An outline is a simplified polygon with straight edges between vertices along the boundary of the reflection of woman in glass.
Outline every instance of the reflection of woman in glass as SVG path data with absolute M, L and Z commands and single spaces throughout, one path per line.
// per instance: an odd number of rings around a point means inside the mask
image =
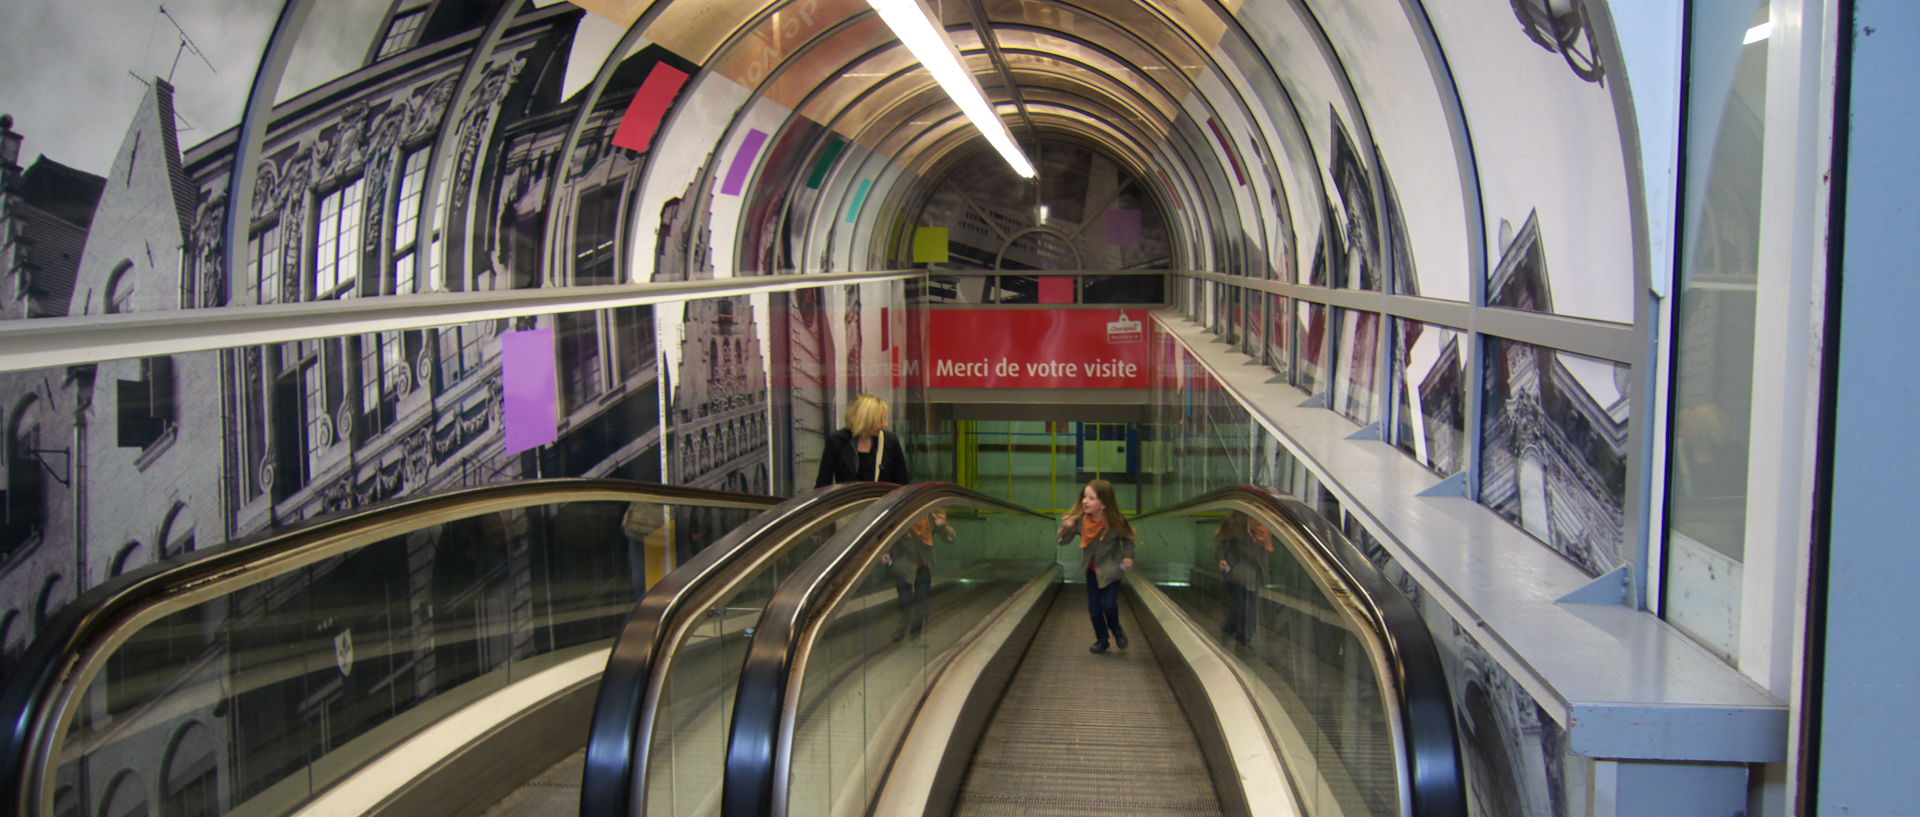
M 1129 641 L 1121 627 L 1118 610 L 1118 595 L 1123 571 L 1132 569 L 1135 546 L 1134 532 L 1117 505 L 1111 482 L 1097 478 L 1087 484 L 1076 507 L 1064 517 L 1057 535 L 1057 543 L 1064 544 L 1080 536 L 1081 561 L 1086 575 L 1089 609 L 1096 640 L 1090 648 L 1091 653 L 1104 653 L 1107 649 L 1110 630 L 1118 647 L 1125 650 Z
M 936 532 L 949 544 L 958 536 L 948 522 L 945 510 L 936 510 L 916 521 L 905 533 L 897 538 L 889 551 L 882 558 L 896 584 L 898 619 L 891 637 L 893 641 L 900 641 L 910 632 L 916 642 L 921 642 L 929 613 L 931 569 L 935 563 L 934 550 Z
M 1235 511 L 1222 523 L 1213 540 L 1220 569 L 1230 597 L 1228 613 L 1221 631 L 1247 646 L 1257 630 L 1258 593 L 1265 583 L 1267 556 L 1273 549 L 1271 532 L 1265 525 L 1242 512 Z
M 898 441 L 886 432 L 890 424 L 888 404 L 872 394 L 861 394 L 845 409 L 845 427 L 828 434 L 821 460 L 815 487 L 859 481 L 875 481 L 902 484 L 908 482 L 908 470 L 904 453 Z

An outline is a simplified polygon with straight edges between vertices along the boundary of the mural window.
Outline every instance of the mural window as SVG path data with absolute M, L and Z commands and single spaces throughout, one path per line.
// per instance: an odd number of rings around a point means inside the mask
M 41 438 L 38 400 L 30 395 L 15 409 L 7 441 L 6 534 L 3 552 L 10 552 L 39 533 L 45 522 L 47 498 L 45 481 L 47 473 L 40 458 Z
M 16 609 L 10 609 L 0 616 L 0 670 L 10 669 L 12 660 L 20 652 L 15 646 L 16 635 L 15 629 L 21 618 L 21 613 Z
M 422 198 L 429 151 L 425 148 L 407 153 L 402 163 L 394 223 L 395 227 L 393 247 L 395 293 L 408 294 L 417 291 L 415 271 L 416 266 Z
M 331 444 L 334 431 L 325 404 L 324 371 L 317 356 L 301 364 L 298 376 L 306 472 L 309 476 L 318 472 L 321 453 Z
M 115 314 L 132 312 L 134 307 L 134 295 L 137 288 L 137 278 L 131 261 L 123 260 L 115 268 L 110 276 L 106 292 L 105 312 Z
M 612 309 L 613 343 L 618 375 L 623 380 L 636 375 L 645 369 L 652 361 L 656 352 L 652 306 L 633 306 Z
M 256 294 L 256 303 L 276 303 L 288 299 L 290 289 L 286 277 L 288 270 L 284 260 L 284 234 L 277 223 L 256 230 L 249 240 L 247 287 Z
M 589 192 L 581 196 L 576 225 L 574 283 L 584 285 L 616 283 L 616 267 L 615 263 L 620 191 L 619 186 L 607 186 Z
M 364 334 L 360 339 L 360 354 L 361 408 L 366 434 L 374 434 L 383 430 L 394 420 L 399 399 L 409 376 L 405 362 L 406 358 L 403 336 L 399 330 Z
M 480 324 L 460 324 L 439 329 L 437 333 L 441 381 L 440 386 L 443 390 L 450 387 L 477 369 L 480 361 Z
M 319 431 L 331 436 L 331 422 L 315 414 L 314 407 L 325 399 L 322 363 L 322 342 L 310 340 L 269 347 L 270 362 L 277 373 L 269 403 L 271 430 L 267 456 L 274 459 L 270 468 L 263 464 L 257 474 L 260 486 L 275 488 L 275 499 L 283 499 L 302 486 L 313 472 L 309 465 L 317 461 L 317 451 L 326 444 L 319 439 Z
M 569 411 L 577 409 L 601 393 L 601 345 L 596 314 L 592 312 L 558 314 L 556 321 L 557 342 L 559 347 L 563 396 Z
M 176 504 L 169 512 L 161 527 L 161 535 L 159 539 L 161 546 L 160 558 L 169 559 L 195 550 L 196 539 L 192 517 L 184 504 Z
M 362 199 L 364 180 L 355 179 L 321 196 L 316 217 L 315 255 L 312 293 L 315 300 L 350 296 L 360 277 L 360 245 L 362 218 Z
M 171 817 L 212 817 L 220 813 L 218 798 L 218 770 L 211 731 L 196 720 L 185 725 L 175 738 L 164 761 L 162 798 L 163 812 Z
M 403 52 L 411 48 L 424 22 L 427 8 L 421 7 L 399 13 L 394 16 L 375 56 L 375 60 L 381 60 Z
M 427 275 L 425 286 L 430 289 L 443 286 L 444 249 L 443 244 L 442 227 L 446 220 L 448 198 L 452 195 L 452 173 L 444 173 L 437 184 L 431 217 L 427 225 Z M 416 290 L 421 286 L 416 281 Z
M 109 577 L 121 575 L 129 570 L 139 567 L 147 560 L 144 551 L 144 544 L 137 540 L 128 542 L 119 549 L 109 564 Z
M 1465 469 L 1465 442 L 1467 334 L 1451 328 L 1404 319 L 1395 319 L 1393 368 L 1397 383 L 1398 408 L 1392 443 L 1421 463 L 1446 477 Z
M 66 600 L 66 594 L 64 590 L 64 576 L 55 573 L 46 579 L 36 600 L 35 613 L 35 628 L 36 632 L 44 629 L 53 615 L 57 614 Z
M 267 430 L 269 421 L 266 398 L 266 373 L 264 369 L 262 348 L 255 346 L 240 351 L 239 383 L 232 393 L 237 397 L 236 417 L 241 433 L 239 473 L 236 477 L 244 499 L 251 500 L 264 494 L 273 474 L 267 463 Z
M 139 379 L 117 379 L 116 426 L 118 447 L 149 448 L 164 439 L 177 425 L 176 379 L 172 357 L 142 358 Z
M 145 782 L 138 773 L 129 770 L 125 770 L 116 775 L 108 786 L 99 813 L 104 817 L 146 817 L 149 813 Z

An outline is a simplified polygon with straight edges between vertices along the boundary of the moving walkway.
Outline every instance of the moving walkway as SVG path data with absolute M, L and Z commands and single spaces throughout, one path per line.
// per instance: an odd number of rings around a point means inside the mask
M 584 753 L 579 814 L 888 814 L 1245 813 L 1454 815 L 1465 813 L 1449 702 L 1431 642 L 1413 606 L 1310 508 L 1254 489 L 1232 489 L 1138 519 L 1139 568 L 1127 578 L 1128 649 L 1089 655 L 1074 549 L 1053 545 L 1054 520 L 951 485 L 839 486 L 788 500 L 599 482 L 557 481 L 469 491 L 362 512 L 141 570 L 96 588 L 46 627 L 5 687 L 7 802 L 21 814 L 122 813 L 116 781 L 131 772 L 165 779 L 170 814 L 477 814 L 563 758 Z M 887 562 L 938 508 L 959 535 L 934 547 L 924 635 L 910 637 L 915 612 Z M 692 552 L 638 601 L 619 551 L 674 546 L 627 539 L 635 509 Z M 1250 589 L 1217 568 L 1225 529 L 1252 520 L 1265 532 L 1262 578 Z M 205 761 L 188 750 L 198 728 L 227 737 Z M 1236 637 L 1219 633 L 1245 601 Z
M 1131 648 L 1091 655 L 1083 601 L 1062 587 L 1081 571 L 1077 548 L 1054 546 L 1055 520 L 946 484 L 905 487 L 859 514 L 774 593 L 747 652 L 731 726 L 722 815 L 1147 814 L 1464 815 L 1465 798 L 1448 692 L 1435 645 L 1411 602 L 1311 508 L 1250 487 L 1225 490 L 1136 519 L 1137 569 L 1125 580 Z M 936 596 L 947 595 L 923 645 L 893 641 L 889 613 L 872 602 L 886 593 L 885 557 L 935 509 L 944 510 L 958 532 L 958 543 L 938 545 Z M 1227 563 L 1257 561 L 1252 575 Z
M 791 499 L 600 480 L 549 480 L 481 488 L 376 506 L 201 550 L 113 578 L 90 590 L 51 619 L 8 673 L 0 699 L 3 811 L 23 815 L 114 814 L 474 814 L 586 744 L 597 700 L 604 719 L 622 713 L 621 701 L 599 682 L 604 671 L 623 682 L 651 659 L 612 648 L 616 642 L 646 645 L 647 616 L 679 612 L 677 601 L 731 593 L 734 614 L 707 622 L 714 627 L 741 627 L 756 578 L 770 591 L 787 559 L 801 559 L 838 517 L 885 494 L 882 486 L 840 486 Z M 685 563 L 643 597 L 672 551 Z

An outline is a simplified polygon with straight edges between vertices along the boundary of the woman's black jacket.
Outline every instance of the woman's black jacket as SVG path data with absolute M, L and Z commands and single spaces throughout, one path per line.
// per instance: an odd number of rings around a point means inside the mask
M 904 484 L 909 480 L 906 458 L 896 436 L 885 431 L 879 432 L 879 444 L 876 448 L 878 460 L 871 471 L 860 473 L 859 454 L 851 429 L 841 428 L 827 435 L 825 448 L 822 454 L 816 487 L 832 484 L 871 481 Z

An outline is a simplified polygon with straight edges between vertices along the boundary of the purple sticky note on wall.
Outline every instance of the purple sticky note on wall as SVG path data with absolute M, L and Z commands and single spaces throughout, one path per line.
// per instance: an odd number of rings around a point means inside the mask
M 739 195 L 744 185 L 758 153 L 769 135 L 758 129 L 750 129 L 735 155 L 721 190 L 722 195 Z
M 500 334 L 502 361 L 503 407 L 506 454 L 513 454 L 555 441 L 557 437 L 558 405 L 554 333 L 550 327 Z
M 1142 236 L 1142 226 L 1141 211 L 1136 209 L 1116 209 L 1105 212 L 1105 238 L 1107 243 L 1130 246 L 1139 244 Z

